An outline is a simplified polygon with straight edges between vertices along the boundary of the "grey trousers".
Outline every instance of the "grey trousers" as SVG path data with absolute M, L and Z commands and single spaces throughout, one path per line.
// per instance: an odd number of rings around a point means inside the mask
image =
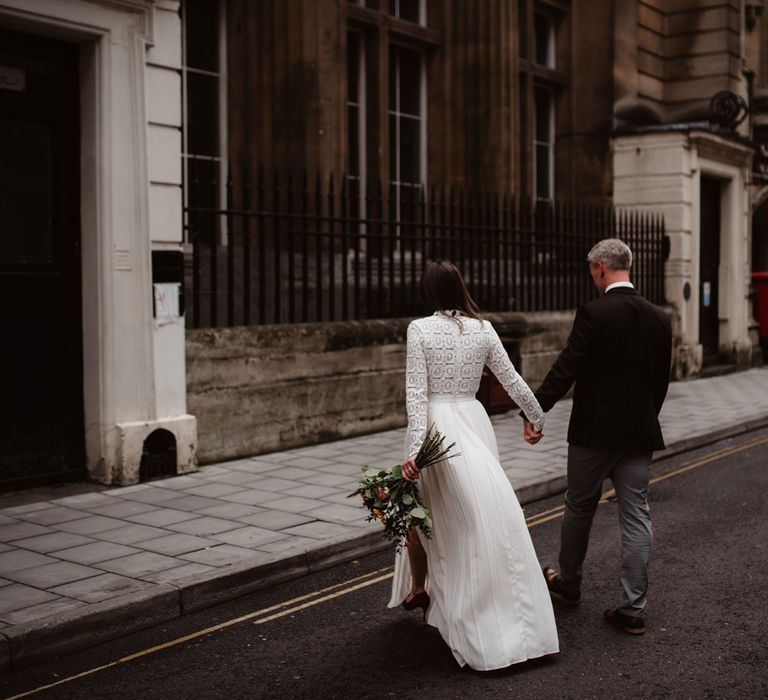
M 567 471 L 567 491 L 565 497 L 565 512 L 561 530 L 561 547 L 559 559 L 561 581 L 564 587 L 575 592 L 580 590 L 583 564 L 587 551 L 591 525 L 601 494 L 603 480 L 610 477 L 617 496 L 622 542 L 622 562 L 620 575 L 621 593 L 618 608 L 620 612 L 632 616 L 641 616 L 646 604 L 647 582 L 647 569 L 652 539 L 652 529 L 647 497 L 651 452 L 620 450 L 599 450 L 569 445 Z

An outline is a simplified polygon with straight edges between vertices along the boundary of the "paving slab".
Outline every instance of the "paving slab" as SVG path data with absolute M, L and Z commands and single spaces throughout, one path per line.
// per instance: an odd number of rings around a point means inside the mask
M 278 498 L 281 494 L 274 492 L 266 491 L 259 489 L 249 489 L 233 494 L 221 497 L 221 500 L 236 503 L 255 506 L 265 504 Z
M 11 572 L 4 574 L 10 579 L 26 585 L 41 589 L 48 589 L 75 581 L 99 575 L 101 572 L 97 569 L 70 562 L 60 561 L 54 563 Z
M 88 604 L 81 601 L 68 598 L 57 598 L 57 599 L 35 605 L 8 613 L 3 614 L 2 618 L 5 623 L 12 625 L 20 624 L 29 622 L 50 616 L 80 608 Z
M 86 509 L 92 507 L 97 507 L 103 505 L 110 505 L 114 503 L 114 497 L 100 493 L 86 493 L 61 498 L 51 501 L 52 504 L 75 508 L 82 508 Z
M 153 487 L 122 494 L 119 489 L 114 491 L 114 495 L 117 497 L 149 504 L 163 504 L 163 507 L 175 507 L 168 505 L 168 502 L 179 499 L 179 495 L 175 490 L 157 487 Z
M 301 514 L 305 513 L 317 507 L 317 501 L 307 498 L 296 496 L 287 496 L 269 501 L 269 508 L 275 510 L 280 510 L 287 511 L 292 513 Z
M 176 567 L 179 564 L 175 558 L 152 552 L 142 552 L 100 563 L 98 568 L 112 573 L 133 578 L 139 578 L 148 573 L 159 571 Z
M 129 501 L 122 501 L 106 505 L 98 506 L 90 508 L 90 512 L 113 518 L 125 518 L 150 512 L 158 509 L 155 505 L 145 503 Z
M 209 483 L 186 489 L 185 493 L 192 495 L 216 498 L 222 496 L 240 492 L 245 490 L 242 484 L 237 485 L 224 483 Z
M 94 515 L 58 524 L 58 528 L 67 532 L 86 535 L 96 535 L 112 529 L 120 528 L 124 526 L 124 522 L 116 518 L 111 518 L 104 516 Z
M 229 485 L 233 489 L 229 492 L 234 494 L 236 487 L 245 488 L 249 488 L 251 484 L 258 480 L 258 475 L 251 472 L 234 470 L 224 473 L 217 473 L 213 478 L 198 479 L 196 486 L 202 485 L 215 486 Z M 205 474 L 205 467 L 200 472 Z
M 89 603 L 96 603 L 148 589 L 148 584 L 140 580 L 110 573 L 104 573 L 99 576 L 82 580 L 53 588 L 48 592 Z
M 210 516 L 202 516 L 195 519 L 169 525 L 168 529 L 173 531 L 190 535 L 206 536 L 220 533 L 242 527 L 240 522 L 222 518 L 217 518 Z
M 311 517 L 285 511 L 269 510 L 264 510 L 254 515 L 238 518 L 242 521 L 252 525 L 270 530 L 279 530 L 312 521 Z
M 49 553 L 67 549 L 94 542 L 92 538 L 77 534 L 62 532 L 54 532 L 49 534 L 41 535 L 21 540 L 17 540 L 15 546 L 27 550 L 40 553 Z
M 117 558 L 141 552 L 138 549 L 124 545 L 111 542 L 99 541 L 92 541 L 90 543 L 56 552 L 56 556 L 67 561 L 74 562 L 85 565 L 91 565 Z
M 214 539 L 229 544 L 249 548 L 257 548 L 264 544 L 288 537 L 288 535 L 279 532 L 250 525 L 211 536 Z
M 96 533 L 96 537 L 102 540 L 119 544 L 131 545 L 140 542 L 158 538 L 164 535 L 168 534 L 168 530 L 150 526 L 132 523 L 124 523 L 123 527 L 106 531 L 101 533 Z
M 174 556 L 202 549 L 219 544 L 216 540 L 204 538 L 192 535 L 173 533 L 165 536 L 150 540 L 141 542 L 140 546 L 142 549 L 170 556 Z
M 145 574 L 141 577 L 146 581 L 157 583 L 172 583 L 176 584 L 179 580 L 192 576 L 219 571 L 216 567 L 195 563 L 188 563 L 181 566 L 173 568 Z
M 6 613 L 27 607 L 56 599 L 58 596 L 54 593 L 45 591 L 21 584 L 17 583 L 13 583 L 2 588 L 2 596 L 0 596 L 0 619 L 2 619 Z
M 16 516 L 22 520 L 40 525 L 53 525 L 83 518 L 84 512 L 62 506 L 50 506 L 52 507 L 19 514 Z
M 341 490 L 335 487 L 323 486 L 319 486 L 312 484 L 304 484 L 282 492 L 287 496 L 297 496 L 314 499 L 319 499 L 328 496 L 341 494 Z
M 177 496 L 172 499 L 165 501 L 163 505 L 167 508 L 190 511 L 195 511 L 214 506 L 219 504 L 219 501 L 213 498 L 192 495 Z M 231 498 L 233 496 L 227 496 Z
M 239 460 L 231 462 L 227 462 L 229 469 L 237 472 L 241 472 L 249 474 L 259 474 L 272 471 L 279 465 L 271 461 L 266 461 L 258 459 L 250 459 L 248 460 Z
M 33 537 L 38 535 L 49 534 L 56 531 L 53 529 L 32 523 L 21 521 L 0 526 L 0 541 L 7 544 L 17 540 Z
M 22 514 L 52 507 L 50 503 L 44 501 L 32 503 L 1 509 L 0 513 L 7 516 L 14 516 Z
M 249 522 L 247 519 L 265 511 L 264 508 L 256 506 L 231 502 L 225 502 L 218 505 L 203 509 L 195 513 L 198 515 L 207 515 L 215 517 L 234 519 L 245 522 Z
M 171 524 L 181 522 L 197 517 L 195 512 L 184 511 L 168 508 L 156 508 L 148 512 L 133 516 L 129 516 L 125 518 L 131 522 L 151 526 L 163 527 Z
M 220 545 L 203 550 L 180 555 L 182 559 L 215 567 L 227 566 L 244 561 L 251 560 L 257 561 L 262 553 L 247 548 L 226 544 L 220 544 Z
M 0 553 L 0 574 L 5 578 L 9 578 L 9 574 L 17 571 L 59 562 L 60 560 L 32 551 L 15 548 L 8 551 Z
M 304 537 L 318 539 L 326 539 L 330 537 L 343 536 L 350 533 L 344 526 L 330 522 L 315 521 L 285 529 L 282 533 Z

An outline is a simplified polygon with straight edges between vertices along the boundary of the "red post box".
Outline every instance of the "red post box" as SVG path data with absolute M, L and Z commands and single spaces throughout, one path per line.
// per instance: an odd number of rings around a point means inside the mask
M 752 275 L 752 280 L 754 291 L 754 314 L 759 326 L 759 333 L 761 337 L 768 336 L 768 272 L 754 272 Z
M 764 362 L 768 361 L 768 272 L 754 272 L 752 275 L 752 280 L 754 292 L 753 301 L 753 307 L 755 319 L 758 323 L 758 330 L 760 337 L 760 344 L 763 350 Z

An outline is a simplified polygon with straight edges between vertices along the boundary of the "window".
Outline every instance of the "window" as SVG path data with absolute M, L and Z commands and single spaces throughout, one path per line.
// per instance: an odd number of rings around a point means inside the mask
M 184 187 L 184 206 L 194 208 L 218 209 L 225 198 L 226 176 L 226 119 L 225 28 L 224 3 L 217 0 L 185 0 L 182 6 L 183 143 L 182 148 Z M 216 221 L 210 216 L 195 216 L 185 222 L 188 235 L 195 236 L 206 232 L 212 237 Z M 219 223 L 225 225 L 223 218 Z
M 521 188 L 526 195 L 540 201 L 549 201 L 555 198 L 556 132 L 562 125 L 556 107 L 559 93 L 568 83 L 568 76 L 566 72 L 558 70 L 557 53 L 557 37 L 561 31 L 567 35 L 567 3 L 532 0 L 518 0 L 518 17 L 520 24 L 520 134 L 520 160 Z
M 389 14 L 405 21 L 413 22 L 426 27 L 426 9 L 425 0 L 389 0 Z
M 536 64 L 550 68 L 555 68 L 555 24 L 553 18 L 549 15 L 537 12 L 534 16 L 534 36 L 533 57 Z
M 363 35 L 357 32 L 348 32 L 347 108 L 348 134 L 347 133 L 348 157 L 347 170 L 350 183 L 361 191 L 360 185 L 366 180 L 366 159 L 365 64 L 364 41 Z
M 424 180 L 426 154 L 425 93 L 425 73 L 423 55 L 421 51 L 390 45 L 389 83 L 389 162 L 390 184 L 394 188 L 398 200 L 410 189 L 412 195 Z
M 533 152 L 533 187 L 534 197 L 539 200 L 548 200 L 553 198 L 554 192 L 554 96 L 550 89 L 543 87 L 535 87 L 534 92 L 534 116 L 533 123 L 534 129 Z

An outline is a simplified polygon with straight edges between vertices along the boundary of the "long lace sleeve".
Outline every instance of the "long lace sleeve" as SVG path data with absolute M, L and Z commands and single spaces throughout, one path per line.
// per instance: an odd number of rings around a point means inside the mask
M 413 322 L 408 326 L 407 336 L 406 383 L 406 406 L 408 418 L 408 440 L 406 457 L 415 453 L 421 445 L 426 434 L 427 426 L 427 368 L 421 332 Z
M 538 432 L 542 429 L 544 422 L 544 411 L 530 388 L 517 372 L 501 342 L 495 330 L 491 327 L 490 335 L 491 340 L 486 363 L 511 397 L 522 410 Z

